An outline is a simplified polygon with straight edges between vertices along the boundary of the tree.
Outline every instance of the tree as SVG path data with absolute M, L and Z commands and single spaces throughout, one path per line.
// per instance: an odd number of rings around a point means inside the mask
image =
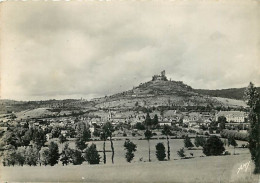
M 168 125 L 164 125 L 162 132 L 163 135 L 166 135 L 167 143 L 167 157 L 169 161 L 170 159 L 170 150 L 169 139 L 169 135 L 171 135 L 171 127 Z
M 201 136 L 196 136 L 194 142 L 195 146 L 197 147 L 201 146 L 202 148 L 206 142 L 206 138 L 205 138 Z
M 2 157 L 3 159 L 3 165 L 6 166 L 6 165 L 9 166 L 11 165 L 14 166 L 16 162 L 16 152 L 14 146 L 12 147 L 14 148 L 9 149 L 3 153 Z
M 26 148 L 25 157 L 25 163 L 29 165 L 29 166 L 33 166 L 31 165 L 36 166 L 37 164 L 39 159 L 38 155 L 39 151 L 38 151 L 37 147 L 33 146 L 34 147 L 29 146 Z
M 85 153 L 85 158 L 88 162 L 90 164 L 99 164 L 100 160 L 100 154 L 99 156 L 98 152 L 96 148 L 96 145 L 92 143 L 89 148 L 88 147 Z
M 26 150 L 25 147 L 18 147 L 18 149 L 16 151 L 16 160 L 19 165 L 23 166 L 25 163 L 25 156 L 26 152 L 25 154 Z
M 163 143 L 158 143 L 156 146 L 156 156 L 159 161 L 163 161 L 165 159 L 166 155 L 165 151 L 165 147 Z
M 127 161 L 128 162 L 130 163 L 134 157 L 134 153 L 132 152 L 135 152 L 137 147 L 138 146 L 129 140 L 126 140 L 124 144 L 125 150 L 127 150 L 125 157 Z
M 79 165 L 83 163 L 84 159 L 82 156 L 82 152 L 80 150 L 76 149 L 74 150 L 72 150 L 71 153 L 71 160 L 74 166 L 75 165 Z
M 234 147 L 234 156 L 235 154 L 235 149 L 238 144 L 237 143 L 234 137 L 232 137 L 228 139 L 228 143 Z
M 16 149 L 18 145 L 17 142 L 17 138 L 14 132 L 12 131 L 8 131 L 4 133 L 4 135 L 1 140 L 3 141 L 4 145 L 11 145 L 15 147 Z
M 61 134 L 60 133 L 59 139 L 59 143 L 62 144 L 67 141 L 67 140 L 66 136 L 65 136 Z
M 153 136 L 152 131 L 148 130 L 146 130 L 144 134 L 148 142 L 149 150 L 149 162 L 151 162 L 150 155 L 150 140 L 152 136 Z
M 218 120 L 220 131 L 221 131 L 225 129 L 225 125 L 227 121 L 226 122 L 226 117 L 224 116 L 220 116 L 219 118 L 218 116 Z
M 69 148 L 69 144 L 67 143 L 65 143 L 65 145 L 63 149 L 61 154 L 61 158 L 60 161 L 61 161 L 63 166 L 66 165 L 67 165 L 72 161 L 71 158 L 73 151 L 73 150 Z
M 249 117 L 250 126 L 249 133 L 249 149 L 251 154 L 251 158 L 253 161 L 255 165 L 254 173 L 260 173 L 260 126 L 260 96 L 256 88 L 253 83 L 250 82 L 250 83 L 245 92 L 245 97 L 247 104 L 250 108 Z
M 40 163 L 46 166 L 47 164 L 48 166 L 49 160 L 50 152 L 48 147 L 42 147 L 39 153 L 40 153 Z
M 56 126 L 51 130 L 51 134 L 53 138 L 58 138 L 60 136 L 61 132 L 60 128 Z
M 177 150 L 177 154 L 182 158 L 184 158 L 186 156 L 185 153 L 184 148 L 181 148 L 178 152 Z
M 100 139 L 103 140 L 103 161 L 105 165 L 106 163 L 106 148 L 105 150 L 106 146 L 106 143 L 107 135 L 104 129 L 100 134 Z
M 77 132 L 75 144 L 76 144 L 76 147 L 82 151 L 87 147 L 86 143 L 91 137 L 91 133 L 89 129 L 87 129 L 86 124 L 82 122 L 78 123 L 77 122 L 76 132 Z
M 58 163 L 59 159 L 59 151 L 58 144 L 52 141 L 48 147 L 49 148 L 49 152 L 48 165 L 49 163 L 52 167 L 53 166 Z
M 142 123 L 138 122 L 137 122 L 135 126 L 136 129 L 141 130 L 145 130 L 145 127 Z
M 108 122 L 103 126 L 103 130 L 106 135 L 107 136 L 109 137 L 111 146 L 112 154 L 111 158 L 112 160 L 113 165 L 114 163 L 114 148 L 112 139 L 112 135 L 114 131 L 114 128 L 110 122 Z
M 216 136 L 210 136 L 207 140 L 204 146 L 203 147 L 203 152 L 206 156 L 210 156 L 214 155 L 212 156 L 221 155 L 225 150 L 224 145 L 220 138 Z
M 158 115 L 156 113 L 152 121 L 152 124 L 154 128 L 159 124 L 158 117 Z
M 194 147 L 194 146 L 191 141 L 188 135 L 187 134 L 184 140 L 184 145 L 186 148 L 193 147 Z
M 150 116 L 148 112 L 146 115 L 145 122 L 144 122 L 147 129 L 151 129 L 150 128 L 152 124 L 152 121 Z

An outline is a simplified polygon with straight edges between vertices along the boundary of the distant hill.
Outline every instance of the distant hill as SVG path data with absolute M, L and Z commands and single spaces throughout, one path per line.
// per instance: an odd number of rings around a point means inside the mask
M 210 96 L 215 97 L 229 98 L 232 99 L 243 100 L 244 98 L 244 94 L 246 87 L 242 88 L 235 88 L 225 89 L 215 90 L 199 89 L 193 89 L 193 91 L 198 93 L 201 94 Z M 257 87 L 258 92 L 260 92 L 260 87 Z
M 156 75 L 152 77 L 152 80 L 144 83 L 142 83 L 138 86 L 130 90 L 112 95 L 111 96 L 94 99 L 92 101 L 94 102 L 94 106 L 98 108 L 132 108 L 136 106 L 140 106 L 144 107 L 149 106 L 149 107 L 166 106 L 220 106 L 229 106 L 236 107 L 245 106 L 244 102 L 235 101 L 225 99 L 221 97 L 214 97 L 208 94 L 205 94 L 199 90 L 194 90 L 192 87 L 185 84 L 181 81 L 169 81 L 165 75 L 164 70 L 161 75 Z
M 95 98 L 90 101 L 69 99 L 63 100 L 30 101 L 26 101 L 0 100 L 0 113 L 15 112 L 39 108 L 56 109 L 72 111 L 83 110 L 94 110 L 99 108 L 124 109 L 130 110 L 136 107 L 154 107 L 165 106 L 169 107 L 180 106 L 186 107 L 187 106 L 203 106 L 239 107 L 247 107 L 243 99 L 245 88 L 236 88 L 217 90 L 195 89 L 185 84 L 181 81 L 174 81 L 168 80 L 163 70 L 160 75 L 154 75 L 151 80 L 129 90 L 112 95 L 99 98 Z M 25 115 L 33 116 L 35 112 L 34 113 Z M 260 92 L 260 87 L 257 87 L 258 91 Z M 41 112 L 37 112 L 37 114 Z

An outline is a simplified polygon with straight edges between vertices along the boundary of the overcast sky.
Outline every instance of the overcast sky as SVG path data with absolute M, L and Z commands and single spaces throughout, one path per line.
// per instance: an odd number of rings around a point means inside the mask
M 107 95 L 131 89 L 141 83 L 151 80 L 152 75 L 159 74 L 161 70 L 166 70 L 167 77 L 173 80 L 182 81 L 194 88 L 213 89 L 218 89 L 236 87 L 245 87 L 251 81 L 260 86 L 260 2 L 250 0 L 241 2 L 235 1 L 200 1 L 194 2 L 188 1 L 170 1 L 166 2 L 158 1 L 134 2 L 136 1 L 122 2 L 113 0 L 108 2 L 7 2 L 1 3 L 1 98 L 21 100 L 32 100 L 74 98 L 88 98 Z

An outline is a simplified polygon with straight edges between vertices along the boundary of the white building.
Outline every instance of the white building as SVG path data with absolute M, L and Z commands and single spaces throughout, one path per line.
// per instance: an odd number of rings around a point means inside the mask
M 216 114 L 216 121 L 218 121 L 218 119 L 221 115 L 222 116 L 226 117 L 227 122 L 236 122 L 241 123 L 245 122 L 246 117 L 247 119 L 247 114 L 246 112 L 238 111 L 220 111 L 220 112 Z

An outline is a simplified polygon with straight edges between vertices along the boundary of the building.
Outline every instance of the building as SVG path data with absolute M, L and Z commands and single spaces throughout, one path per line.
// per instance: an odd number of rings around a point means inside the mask
M 160 75 L 155 75 L 152 77 L 152 81 L 168 81 L 168 80 L 165 74 L 165 70 L 163 70 Z
M 231 123 L 229 122 L 243 123 L 245 122 L 247 117 L 247 113 L 242 111 L 220 111 L 220 112 L 216 114 L 216 121 L 218 121 L 218 119 L 221 115 L 222 116 L 226 117 L 227 122 Z

